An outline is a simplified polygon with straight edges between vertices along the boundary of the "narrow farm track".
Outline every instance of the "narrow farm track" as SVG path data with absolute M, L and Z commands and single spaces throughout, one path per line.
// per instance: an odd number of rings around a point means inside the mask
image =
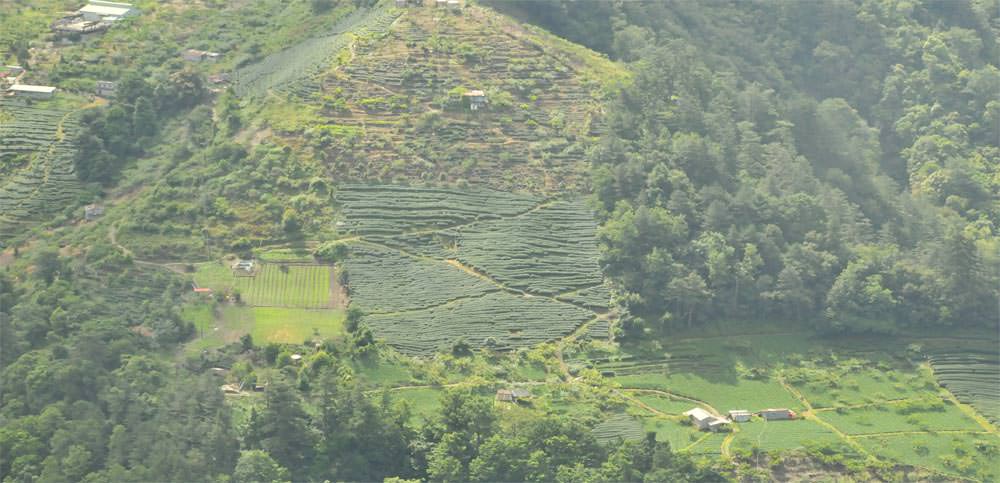
M 705 401 L 667 391 L 656 389 L 623 388 L 623 389 L 634 392 L 642 392 L 665 395 L 672 398 L 688 401 L 705 408 L 714 416 L 718 417 L 722 417 L 721 413 L 714 407 Z

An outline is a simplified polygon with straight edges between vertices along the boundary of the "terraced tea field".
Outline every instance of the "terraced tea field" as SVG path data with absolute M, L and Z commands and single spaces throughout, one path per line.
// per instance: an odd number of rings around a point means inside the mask
M 74 115 L 68 111 L 50 110 L 19 104 L 14 101 L 2 100 L 0 104 L 0 240 L 16 234 L 16 228 L 40 219 L 45 215 L 65 208 L 71 204 L 80 192 L 80 185 L 75 174 L 74 157 L 76 153 L 74 137 L 78 129 L 78 123 Z
M 316 90 L 311 91 L 313 104 L 324 103 L 322 130 L 327 133 L 326 148 L 331 169 L 352 179 L 408 179 L 430 181 L 461 179 L 498 189 L 557 192 L 582 186 L 586 178 L 585 150 L 591 137 L 599 131 L 604 82 L 614 83 L 608 72 L 625 72 L 608 60 L 590 51 L 559 48 L 565 45 L 542 37 L 543 33 L 519 27 L 507 17 L 471 4 L 458 13 L 434 8 L 408 8 L 378 40 L 365 39 L 353 45 L 354 56 L 341 67 L 328 69 Z M 473 113 L 462 103 L 461 90 L 483 89 L 490 99 L 488 107 Z
M 367 9 L 359 8 L 343 18 L 332 27 L 327 35 L 312 38 L 280 52 L 275 53 L 258 62 L 237 70 L 234 74 L 234 91 L 241 97 L 262 96 L 273 90 L 285 93 L 310 93 L 318 88 L 317 76 L 327 69 L 341 51 L 348 47 L 356 35 L 370 35 L 380 32 L 384 32 L 400 13 L 396 9 L 384 8 Z
M 1000 423 L 1000 354 L 995 349 L 966 347 L 961 349 L 945 348 L 930 350 L 929 360 L 940 383 L 964 402 L 970 404 L 995 424 Z
M 587 321 L 597 319 L 587 333 L 592 337 L 607 338 L 608 324 L 603 317 L 611 297 L 603 284 L 594 234 L 597 228 L 588 210 L 577 200 L 548 200 L 540 197 L 481 189 L 465 191 L 435 188 L 347 185 L 340 188 L 335 196 L 345 218 L 343 227 L 358 237 L 351 242 L 351 255 L 345 263 L 352 304 L 366 312 L 365 320 L 379 336 L 396 348 L 412 354 L 427 354 L 447 347 L 460 337 L 474 345 L 505 349 L 528 346 L 566 336 Z
M 627 414 L 616 414 L 603 421 L 593 428 L 592 433 L 597 440 L 602 443 L 609 443 L 616 440 L 637 441 L 641 439 L 644 435 L 644 430 L 641 422 L 635 418 Z

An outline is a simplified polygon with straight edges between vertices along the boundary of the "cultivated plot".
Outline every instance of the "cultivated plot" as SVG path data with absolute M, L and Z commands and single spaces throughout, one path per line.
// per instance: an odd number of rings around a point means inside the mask
M 44 109 L 8 101 L 0 101 L 0 239 L 13 234 L 13 229 L 25 223 L 36 221 L 43 215 L 66 207 L 82 190 L 75 171 L 74 160 L 76 152 L 75 137 L 79 127 L 75 116 L 66 111 Z
M 346 218 L 342 225 L 350 234 L 351 254 L 345 264 L 352 304 L 366 312 L 365 320 L 387 343 L 407 353 L 427 354 L 447 347 L 461 337 L 473 345 L 504 349 L 527 346 L 566 336 L 586 321 L 595 320 L 585 335 L 606 339 L 608 332 L 607 320 L 598 318 L 607 311 L 610 295 L 602 283 L 595 238 L 596 226 L 592 216 L 579 200 L 547 200 L 533 196 L 482 189 L 470 190 L 392 186 L 347 185 L 339 188 L 336 197 Z
M 333 307 L 332 302 L 331 282 L 334 275 L 333 267 L 327 265 L 258 263 L 252 274 L 233 269 L 222 263 L 211 262 L 196 266 L 194 280 L 199 286 L 210 288 L 221 293 L 232 292 L 239 293 L 241 302 L 250 306 L 321 309 Z

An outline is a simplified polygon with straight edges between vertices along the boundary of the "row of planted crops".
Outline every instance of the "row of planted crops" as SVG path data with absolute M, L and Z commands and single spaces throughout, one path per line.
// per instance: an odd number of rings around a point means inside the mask
M 268 56 L 260 61 L 237 70 L 234 75 L 234 87 L 236 94 L 242 97 L 263 95 L 271 90 L 302 95 L 319 88 L 317 76 L 327 69 L 339 53 L 349 46 L 354 36 L 383 34 L 399 14 L 397 9 L 382 7 L 370 9 L 360 8 L 340 19 L 326 34 L 308 39 L 287 49 Z
M 14 229 L 47 213 L 60 210 L 72 203 L 81 190 L 75 173 L 74 160 L 76 153 L 74 136 L 79 127 L 76 117 L 64 111 L 39 108 L 6 100 L 0 102 L 0 204 L 0 239 L 13 235 Z
M 933 348 L 928 350 L 929 361 L 940 384 L 953 393 L 960 401 L 970 404 L 994 423 L 1000 422 L 1000 357 L 995 346 L 991 347 Z
M 390 344 L 410 353 L 429 353 L 462 338 L 475 345 L 508 348 L 525 346 L 565 336 L 607 309 L 610 295 L 602 283 L 592 214 L 577 200 L 547 200 L 537 196 L 481 189 L 465 190 L 396 186 L 347 185 L 340 188 L 335 196 L 345 218 L 342 228 L 359 236 L 346 263 L 352 305 L 365 311 L 367 323 Z M 599 322 L 586 333 L 594 337 L 607 337 L 608 324 Z

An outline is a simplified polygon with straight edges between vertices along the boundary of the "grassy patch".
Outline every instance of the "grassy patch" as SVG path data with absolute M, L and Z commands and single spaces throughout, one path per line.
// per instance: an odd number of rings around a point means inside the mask
M 668 442 L 673 450 L 677 450 L 688 446 L 705 434 L 696 430 L 690 425 L 684 423 L 677 419 L 669 419 L 660 417 L 644 418 L 644 430 L 648 432 L 656 432 L 656 440 Z
M 351 365 L 357 378 L 371 384 L 379 386 L 396 386 L 409 382 L 412 376 L 408 368 L 400 364 L 389 361 L 381 360 L 370 362 L 360 362 L 356 361 Z
M 410 408 L 411 412 L 411 416 L 414 421 L 427 421 L 437 413 L 441 406 L 441 390 L 430 388 L 416 388 L 399 390 L 392 393 L 393 398 L 397 400 L 406 401 Z
M 251 333 L 255 341 L 264 342 L 299 343 L 312 338 L 335 338 L 343 335 L 344 312 L 339 310 L 316 310 L 264 307 L 256 307 L 252 309 L 253 328 Z
M 273 248 L 265 250 L 256 253 L 257 258 L 262 261 L 274 263 L 281 262 L 288 262 L 309 263 L 315 261 L 310 250 L 306 248 Z
M 723 441 L 727 435 L 726 433 L 711 433 L 699 432 L 697 440 L 693 441 L 687 446 L 682 448 L 691 453 L 697 454 L 717 456 L 721 455 L 721 446 Z

